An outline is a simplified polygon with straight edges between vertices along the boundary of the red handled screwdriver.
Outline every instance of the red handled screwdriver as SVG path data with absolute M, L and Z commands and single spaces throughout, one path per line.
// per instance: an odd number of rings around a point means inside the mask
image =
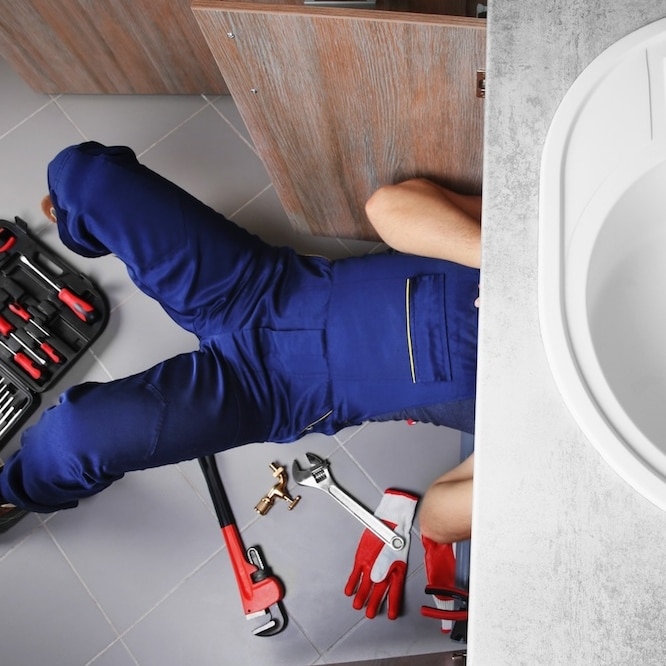
M 24 255 L 20 255 L 20 260 L 34 272 L 39 277 L 56 291 L 59 299 L 81 320 L 87 323 L 92 323 L 95 319 L 95 311 L 92 305 L 66 287 L 62 287 L 48 277 L 29 260 Z
M 57 364 L 62 362 L 64 360 L 51 345 L 45 341 L 39 340 L 31 331 L 26 328 L 25 331 L 39 346 L 42 351 L 47 355 L 50 360 Z
M 20 344 L 33 360 L 44 366 L 47 362 L 39 356 L 25 343 L 16 335 L 12 332 L 16 329 L 6 318 L 0 315 L 0 334 L 6 337 L 10 337 Z
M 47 337 L 50 337 L 51 334 L 37 322 L 33 316 L 17 301 L 9 304 L 9 310 L 15 314 L 25 321 L 30 322 Z
M 33 325 L 46 336 L 50 336 L 49 332 L 37 323 L 30 313 L 18 302 L 9 303 L 9 310 L 15 314 L 26 322 Z M 47 341 L 38 339 L 29 329 L 25 328 L 26 333 L 39 344 L 40 349 L 55 363 L 60 363 L 63 359 L 53 347 Z
M 42 376 L 41 370 L 36 366 L 34 364 L 30 358 L 21 352 L 15 352 L 7 345 L 4 342 L 0 341 L 0 347 L 4 348 L 8 353 L 12 355 L 13 361 L 35 380 L 39 380 Z

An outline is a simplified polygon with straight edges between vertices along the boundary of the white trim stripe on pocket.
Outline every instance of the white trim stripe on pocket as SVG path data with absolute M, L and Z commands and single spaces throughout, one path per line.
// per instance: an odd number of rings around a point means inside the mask
M 409 357 L 411 377 L 412 383 L 416 383 L 416 375 L 411 326 L 411 278 L 406 279 L 405 298 L 406 322 L 407 345 Z

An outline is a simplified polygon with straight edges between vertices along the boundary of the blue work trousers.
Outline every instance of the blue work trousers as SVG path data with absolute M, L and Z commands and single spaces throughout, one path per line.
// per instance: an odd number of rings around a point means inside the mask
M 428 420 L 468 430 L 472 427 L 476 365 L 476 312 L 473 302 L 477 292 L 478 272 L 445 262 L 400 255 L 385 255 L 332 262 L 322 257 L 302 257 L 290 249 L 271 247 L 141 164 L 130 149 L 89 143 L 64 149 L 49 165 L 48 178 L 61 241 L 74 251 L 89 258 L 113 253 L 125 263 L 130 277 L 141 290 L 158 301 L 175 322 L 200 338 L 198 351 L 178 355 L 136 375 L 104 383 L 85 383 L 67 390 L 22 437 L 22 448 L 9 458 L 0 477 L 0 497 L 30 510 L 45 512 L 75 506 L 80 499 L 98 493 L 127 472 L 196 458 L 252 442 L 290 442 L 309 432 L 333 433 L 347 425 L 398 414 L 436 414 Z

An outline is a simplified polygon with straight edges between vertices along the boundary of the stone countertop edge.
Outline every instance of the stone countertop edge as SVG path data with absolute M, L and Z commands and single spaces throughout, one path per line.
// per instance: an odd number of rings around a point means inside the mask
M 606 465 L 572 418 L 555 385 L 540 338 L 537 294 L 538 209 L 540 160 L 546 134 L 556 108 L 579 73 L 601 52 L 628 33 L 666 16 L 666 2 L 651 0 L 611 0 L 598 4 L 561 0 L 526 3 L 522 0 L 498 0 L 489 5 L 484 178 L 483 245 L 479 348 L 478 390 L 468 664 L 472 666 L 579 664 L 583 666 L 636 663 L 659 666 L 666 663 L 666 515 L 633 490 Z

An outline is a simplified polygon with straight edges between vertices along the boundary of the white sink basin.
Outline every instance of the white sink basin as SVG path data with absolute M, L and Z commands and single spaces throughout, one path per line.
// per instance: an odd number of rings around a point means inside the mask
M 666 511 L 666 19 L 628 35 L 599 56 L 575 81 L 556 113 L 545 143 L 541 173 L 539 239 L 539 302 L 542 333 L 551 370 L 566 403 L 589 440 L 618 474 L 653 503 Z

